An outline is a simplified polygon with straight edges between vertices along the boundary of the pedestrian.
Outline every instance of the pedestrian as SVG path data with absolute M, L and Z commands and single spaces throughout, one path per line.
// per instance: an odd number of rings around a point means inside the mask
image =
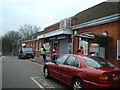
M 43 57 L 44 62 L 46 62 L 46 50 L 43 45 L 41 49 L 40 50 L 40 51 Z
M 77 52 L 77 55 L 81 55 L 81 50 L 79 49 L 75 52 Z
M 52 58 L 53 60 L 57 59 L 57 51 L 56 47 L 55 47 L 52 52 Z
M 83 47 L 80 47 L 81 54 L 84 54 L 84 51 Z

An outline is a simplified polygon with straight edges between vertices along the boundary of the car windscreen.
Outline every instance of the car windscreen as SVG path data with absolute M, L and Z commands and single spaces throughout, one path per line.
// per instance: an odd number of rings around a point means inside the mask
M 22 51 L 25 52 L 32 52 L 33 51 L 32 48 L 22 48 Z
M 86 63 L 88 66 L 93 67 L 115 67 L 113 64 L 100 57 L 96 57 L 88 56 L 83 56 L 82 58 Z

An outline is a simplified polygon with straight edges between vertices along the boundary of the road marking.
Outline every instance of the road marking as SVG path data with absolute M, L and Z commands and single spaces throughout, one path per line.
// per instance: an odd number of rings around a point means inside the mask
M 31 77 L 32 80 L 43 90 L 45 90 L 43 86 L 38 83 L 34 78 L 35 77 Z
M 48 81 L 44 80 L 46 78 L 42 77 L 31 77 L 31 78 L 38 86 L 44 90 L 46 89 L 44 88 L 49 89 L 47 88 L 51 89 L 54 89 L 55 87 L 47 82 Z

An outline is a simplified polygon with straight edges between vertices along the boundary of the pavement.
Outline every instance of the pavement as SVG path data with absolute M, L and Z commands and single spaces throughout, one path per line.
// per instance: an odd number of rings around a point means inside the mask
M 44 61 L 42 56 L 38 57 L 33 58 L 35 59 L 30 59 L 30 61 L 40 64 L 44 64 Z M 52 60 L 51 59 L 50 57 L 46 57 L 46 61 L 48 62 Z

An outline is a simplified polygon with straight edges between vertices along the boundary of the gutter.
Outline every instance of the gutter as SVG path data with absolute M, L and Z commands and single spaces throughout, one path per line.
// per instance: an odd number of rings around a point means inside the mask
M 89 27 L 94 26 L 95 26 L 108 23 L 116 21 L 119 21 L 120 19 L 120 13 L 119 13 L 117 14 L 116 14 L 109 16 L 98 19 L 87 22 L 76 25 L 72 26 L 72 30 L 80 29 Z

